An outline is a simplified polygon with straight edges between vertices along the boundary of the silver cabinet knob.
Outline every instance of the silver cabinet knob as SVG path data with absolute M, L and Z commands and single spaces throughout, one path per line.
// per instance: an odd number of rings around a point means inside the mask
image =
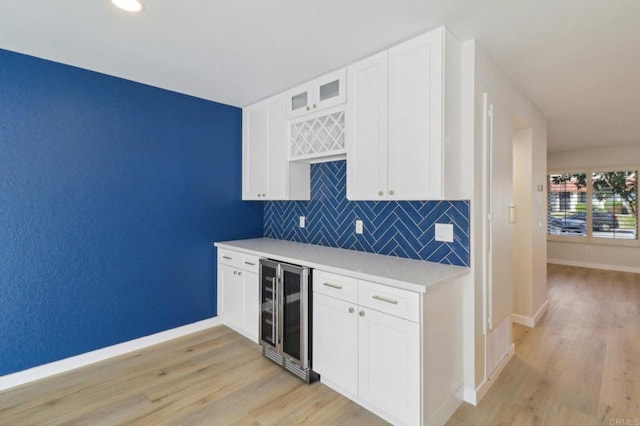
M 313 108 L 316 109 L 317 107 L 317 105 L 315 104 L 313 104 Z
M 354 313 L 354 311 L 355 311 L 353 307 L 350 307 L 348 311 L 350 312 L 348 313 Z
M 395 194 L 394 190 L 390 190 L 389 193 L 389 195 L 394 195 Z
M 306 110 L 309 111 L 310 111 L 311 108 L 308 106 L 306 106 Z
M 242 272 L 240 271 L 238 271 L 238 275 L 241 276 L 242 274 Z
M 378 194 L 379 196 L 383 196 L 384 192 L 383 194 L 383 191 L 379 191 Z
M 263 198 L 266 197 L 266 193 L 263 193 L 262 196 Z
M 257 195 L 259 199 L 262 195 L 260 193 L 257 194 Z
M 360 317 L 364 317 L 365 316 L 365 312 L 364 311 L 360 311 L 359 314 Z
M 235 275 L 237 275 L 237 271 L 234 270 L 233 273 Z

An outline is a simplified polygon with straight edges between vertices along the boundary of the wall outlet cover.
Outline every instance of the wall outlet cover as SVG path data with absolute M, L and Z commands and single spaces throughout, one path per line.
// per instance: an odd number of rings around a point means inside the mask
M 356 228 L 355 230 L 356 234 L 363 234 L 363 221 L 361 220 L 356 220 Z
M 453 224 L 445 224 L 435 223 L 435 240 L 445 242 L 454 242 L 453 233 Z
M 305 228 L 306 224 L 306 217 L 304 216 L 300 216 L 299 219 L 299 227 L 301 228 Z

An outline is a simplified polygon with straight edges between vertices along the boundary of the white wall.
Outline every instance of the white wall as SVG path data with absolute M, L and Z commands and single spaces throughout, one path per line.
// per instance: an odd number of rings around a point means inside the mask
M 602 241 L 586 242 L 570 242 L 548 241 L 548 262 L 634 272 L 640 272 L 640 247 L 624 247 L 612 245 Z M 606 167 L 640 167 L 640 142 L 636 145 L 590 149 L 573 150 L 566 152 L 554 152 L 548 153 L 547 162 L 549 172 L 571 169 Z
M 546 154 L 541 148 L 547 144 L 535 140 L 534 129 L 525 127 L 514 134 L 514 200 L 517 211 L 517 218 L 515 226 L 514 263 L 515 267 L 514 296 L 514 321 L 529 326 L 534 326 L 542 310 L 546 305 L 546 240 L 546 186 L 543 181 L 545 177 L 544 167 Z
M 533 185 L 532 160 L 532 128 L 526 128 L 517 131 L 514 135 L 513 146 L 513 164 L 514 204 L 516 208 L 516 222 L 514 226 L 514 233 L 517 237 L 514 242 L 513 252 L 514 272 L 514 286 L 513 313 L 520 315 L 527 315 L 531 316 L 533 263 L 531 260 L 533 256 L 533 249 L 531 225 L 533 221 L 532 198 L 530 189 Z
M 535 313 L 546 301 L 546 193 L 534 191 L 537 185 L 543 185 L 546 189 L 546 120 L 538 110 L 506 76 L 498 68 L 490 57 L 473 40 L 463 44 L 464 64 L 473 68 L 473 82 L 466 82 L 473 92 L 473 110 L 468 112 L 473 128 L 469 142 L 474 152 L 473 178 L 475 182 L 473 197 L 471 201 L 471 251 L 473 282 L 465 291 L 465 395 L 467 400 L 471 400 L 473 396 L 481 397 L 487 382 L 485 351 L 487 347 L 488 338 L 484 331 L 485 313 L 485 296 L 483 292 L 483 248 L 482 233 L 483 229 L 482 200 L 482 163 L 483 117 L 482 99 L 485 92 L 490 93 L 492 100 L 508 111 L 519 125 L 530 129 L 531 149 L 530 147 L 531 183 L 527 192 L 531 209 L 531 216 L 527 221 L 530 234 L 529 248 L 521 256 L 531 256 L 531 282 L 529 291 L 532 309 Z

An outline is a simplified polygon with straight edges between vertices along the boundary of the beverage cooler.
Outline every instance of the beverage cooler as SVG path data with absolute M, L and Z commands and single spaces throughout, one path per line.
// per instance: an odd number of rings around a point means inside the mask
M 307 382 L 315 381 L 318 376 L 311 370 L 311 293 L 310 288 L 311 276 L 309 268 L 280 262 L 263 258 L 260 262 L 260 343 L 263 348 L 263 354 L 296 376 Z

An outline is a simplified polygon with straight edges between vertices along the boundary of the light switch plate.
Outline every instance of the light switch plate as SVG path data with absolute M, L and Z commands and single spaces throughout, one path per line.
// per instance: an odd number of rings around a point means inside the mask
M 301 228 L 305 228 L 306 224 L 306 217 L 304 216 L 300 216 L 299 219 L 299 227 Z
M 356 220 L 356 228 L 355 230 L 356 234 L 363 234 L 363 221 L 361 220 Z
M 445 242 L 454 242 L 453 233 L 453 224 L 445 224 L 435 223 L 435 240 Z

